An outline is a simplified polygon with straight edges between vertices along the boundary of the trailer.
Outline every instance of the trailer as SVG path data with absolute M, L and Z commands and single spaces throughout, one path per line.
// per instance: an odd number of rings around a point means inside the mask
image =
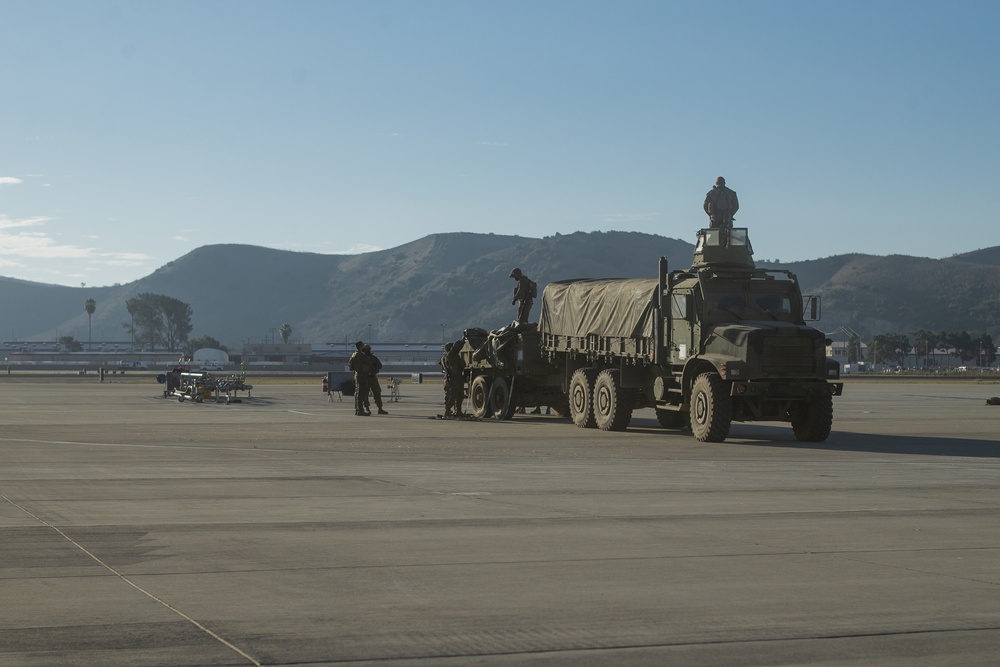
M 164 398 L 175 397 L 180 403 L 189 400 L 195 403 L 201 403 L 207 400 L 213 400 L 217 403 L 228 403 L 242 402 L 238 397 L 238 392 L 246 392 L 248 399 L 254 386 L 246 382 L 245 372 L 222 377 L 214 376 L 208 372 L 193 372 L 182 369 L 176 368 L 163 376 L 165 386 L 163 394 Z

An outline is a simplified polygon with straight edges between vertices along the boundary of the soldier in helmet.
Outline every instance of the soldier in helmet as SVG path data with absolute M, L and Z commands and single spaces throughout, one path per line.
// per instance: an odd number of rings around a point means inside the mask
M 710 228 L 717 228 L 725 230 L 731 229 L 733 224 L 733 218 L 739 208 L 737 194 L 726 186 L 726 180 L 720 176 L 712 189 L 707 193 L 704 204 L 704 209 L 710 218 Z
M 520 323 L 524 323 L 528 322 L 528 318 L 531 307 L 533 303 L 532 282 L 519 268 L 514 268 L 511 272 L 509 276 L 517 281 L 513 291 L 512 305 L 518 305 L 516 322 Z
M 368 359 L 368 385 L 371 394 L 377 407 L 377 413 L 383 415 L 388 413 L 383 407 L 381 389 L 378 378 L 378 374 L 382 368 L 382 364 L 378 357 L 372 353 L 371 345 L 365 344 L 362 349 Z M 370 413 L 370 406 L 367 393 L 364 398 L 365 408 L 365 412 Z
M 459 341 L 455 343 L 450 342 L 445 345 L 444 352 L 439 363 L 445 375 L 444 387 L 445 399 L 445 417 L 458 417 L 462 415 L 461 409 L 464 396 L 463 379 L 462 372 L 464 367 L 464 363 L 461 358 L 460 352 L 463 341 Z
M 370 370 L 371 366 L 368 355 L 366 355 L 363 349 L 365 344 L 361 341 L 357 341 L 355 345 L 356 349 L 350 358 L 349 363 L 349 368 L 354 372 L 355 386 L 355 414 L 358 416 L 370 416 L 370 411 L 364 406 L 370 390 L 369 385 Z

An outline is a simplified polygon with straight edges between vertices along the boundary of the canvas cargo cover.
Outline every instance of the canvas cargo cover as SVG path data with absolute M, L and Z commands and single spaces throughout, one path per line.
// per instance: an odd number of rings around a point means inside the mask
M 658 286 L 657 279 L 579 279 L 549 283 L 543 291 L 539 330 L 545 333 L 570 336 L 586 336 L 590 334 L 630 338 L 651 337 L 653 333 L 652 312 Z

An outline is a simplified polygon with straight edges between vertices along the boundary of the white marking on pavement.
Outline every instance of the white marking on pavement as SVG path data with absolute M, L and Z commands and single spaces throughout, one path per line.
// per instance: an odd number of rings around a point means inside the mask
M 117 570 L 103 561 L 60 529 L 4 495 L 0 493 L 0 498 L 58 534 L 98 564 L 133 588 L 192 624 L 211 637 L 247 660 L 256 667 L 262 667 L 262 663 L 199 622 L 150 592 L 144 589 Z

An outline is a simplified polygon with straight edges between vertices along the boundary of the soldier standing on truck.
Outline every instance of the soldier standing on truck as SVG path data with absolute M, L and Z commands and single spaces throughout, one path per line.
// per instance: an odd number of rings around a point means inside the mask
M 726 186 L 726 180 L 721 176 L 717 178 L 715 186 L 707 193 L 704 204 L 704 209 L 710 218 L 710 228 L 717 228 L 727 230 L 731 229 L 733 224 L 733 218 L 739 208 L 737 194 Z
M 366 409 L 364 404 L 369 392 L 369 386 L 370 364 L 369 358 L 363 351 L 364 343 L 358 340 L 355 344 L 356 350 L 349 359 L 349 368 L 354 372 L 355 388 L 355 412 L 356 416 L 370 416 L 370 412 Z
M 516 322 L 520 323 L 527 323 L 530 310 L 532 306 L 534 297 L 537 296 L 537 287 L 536 283 L 522 273 L 521 269 L 515 267 L 511 272 L 509 276 L 517 281 L 517 285 L 514 287 L 513 294 L 512 305 L 518 305 Z

